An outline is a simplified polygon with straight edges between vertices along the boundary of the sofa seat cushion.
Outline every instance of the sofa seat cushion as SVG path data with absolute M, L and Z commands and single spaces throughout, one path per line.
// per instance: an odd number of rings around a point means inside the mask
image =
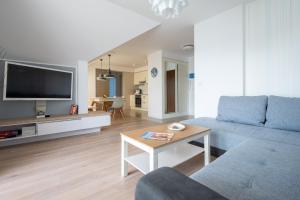
M 279 142 L 284 144 L 299 145 L 300 147 L 300 136 L 299 132 L 292 131 L 288 131 L 255 126 L 236 123 L 227 122 L 219 121 L 215 119 L 211 118 L 198 118 L 182 121 L 183 123 L 188 124 L 202 126 L 207 127 L 211 129 L 211 145 L 218 148 L 223 150 L 227 150 L 240 144 L 240 143 L 249 139 L 258 139 L 270 141 Z M 203 142 L 203 139 L 199 139 L 199 142 Z
M 274 142 L 259 140 L 247 140 L 229 151 L 206 167 L 200 170 L 190 177 L 195 180 L 231 200 L 287 200 L 294 200 L 299 199 L 300 195 L 300 146 L 281 144 Z
M 233 122 L 241 123 L 259 126 L 263 126 L 265 122 L 266 116 L 266 112 L 268 97 L 266 96 L 241 96 L 235 97 L 225 96 L 221 96 L 219 102 L 218 109 L 218 113 L 217 120 Z
M 267 120 L 265 126 L 270 128 L 274 128 L 286 130 L 296 131 L 300 132 L 300 98 L 290 98 L 284 97 L 270 96 L 268 100 L 268 105 L 266 117 Z
M 246 125 L 235 123 L 224 122 L 216 120 L 212 118 L 198 118 L 194 119 L 190 119 L 181 122 L 185 124 L 196 125 L 206 127 L 211 129 L 211 146 L 213 146 L 223 150 L 228 150 L 233 147 L 248 139 L 251 135 L 251 131 L 248 130 L 248 125 Z M 196 141 L 203 143 L 203 138 L 202 138 Z M 255 126 L 249 126 L 249 128 L 253 127 Z

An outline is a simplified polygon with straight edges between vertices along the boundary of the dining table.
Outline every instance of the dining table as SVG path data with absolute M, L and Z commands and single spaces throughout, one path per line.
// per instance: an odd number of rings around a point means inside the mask
M 92 107 L 97 106 L 95 107 L 100 107 L 102 111 L 108 112 L 109 109 L 112 105 L 114 101 L 117 97 L 101 97 L 99 98 L 94 98 L 91 104 Z M 125 98 L 125 97 L 122 97 L 123 101 L 127 100 Z

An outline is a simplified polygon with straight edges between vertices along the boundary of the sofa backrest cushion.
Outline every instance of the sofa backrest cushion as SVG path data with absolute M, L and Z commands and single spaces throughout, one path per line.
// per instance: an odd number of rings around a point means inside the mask
M 299 131 L 300 133 L 300 98 L 290 98 L 286 97 L 270 96 L 268 100 L 268 106 L 267 110 L 266 119 L 267 120 L 265 126 L 269 128 L 284 129 L 282 130 Z
M 268 100 L 268 96 L 238 96 L 234 97 L 226 96 L 221 96 L 219 101 L 218 112 L 217 120 L 225 121 L 234 122 L 259 126 L 263 126 L 265 122 L 266 118 L 266 109 Z

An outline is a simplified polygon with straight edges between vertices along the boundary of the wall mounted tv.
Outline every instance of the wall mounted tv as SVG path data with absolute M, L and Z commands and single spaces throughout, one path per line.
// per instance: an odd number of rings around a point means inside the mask
M 48 68 L 17 63 L 7 61 L 5 64 L 4 77 L 4 81 L 3 100 L 72 100 L 73 76 L 73 72 L 53 69 Z

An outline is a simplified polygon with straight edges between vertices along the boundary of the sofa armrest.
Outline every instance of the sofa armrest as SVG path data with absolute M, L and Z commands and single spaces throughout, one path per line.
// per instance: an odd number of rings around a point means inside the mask
M 140 179 L 137 185 L 135 193 L 135 200 L 198 200 L 226 200 L 226 198 L 222 196 L 205 186 L 182 174 L 171 168 L 164 167 L 151 172 Z

